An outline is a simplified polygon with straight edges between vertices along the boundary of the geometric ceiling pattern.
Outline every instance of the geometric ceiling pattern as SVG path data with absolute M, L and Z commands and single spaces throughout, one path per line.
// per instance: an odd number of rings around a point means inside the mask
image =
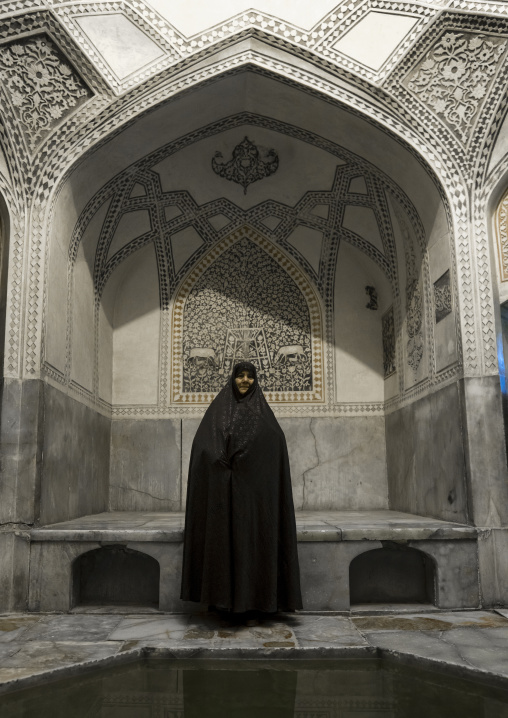
M 470 244 L 467 228 L 468 204 L 480 209 L 492 150 L 506 114 L 508 71 L 508 2 L 476 0 L 348 0 L 308 3 L 258 0 L 250 10 L 239 0 L 215 4 L 193 1 L 178 6 L 162 0 L 109 0 L 105 2 L 62 2 L 58 0 L 8 0 L 0 3 L 0 100 L 2 104 L 0 144 L 12 182 L 0 174 L 0 190 L 30 197 L 32 263 L 30 292 L 40 297 L 26 315 L 25 371 L 32 373 L 37 365 L 44 240 L 44 203 L 67 168 L 108 135 L 158 104 L 195 85 L 250 64 L 344 104 L 395 132 L 435 168 L 457 213 L 464 213 L 457 226 L 464 248 Z M 493 371 L 496 361 L 494 329 L 483 329 L 484 359 L 477 360 L 476 346 L 482 341 L 477 328 L 464 334 L 471 370 L 479 368 L 478 361 Z M 480 223 L 474 236 L 478 249 L 477 293 L 486 307 L 490 301 L 486 228 Z M 23 271 L 23 239 L 26 219 L 19 217 L 19 243 L 14 242 L 11 304 L 22 317 L 20 277 Z M 17 372 L 19 325 L 12 329 L 7 362 L 8 371 Z M 459 251 L 460 274 L 468 277 L 467 255 Z M 474 292 L 464 285 L 463 302 L 472 308 Z M 474 326 L 472 310 L 466 309 L 467 327 Z M 494 170 L 501 176 L 505 160 L 501 157 Z

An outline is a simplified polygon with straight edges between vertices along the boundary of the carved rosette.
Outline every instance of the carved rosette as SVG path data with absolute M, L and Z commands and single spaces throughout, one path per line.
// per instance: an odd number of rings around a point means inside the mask
M 62 57 L 51 41 L 44 35 L 18 40 L 0 48 L 0 81 L 20 122 L 31 152 L 37 145 L 58 123 L 63 117 L 79 104 L 87 99 L 91 93 L 67 62 Z
M 442 37 L 426 55 L 422 62 L 411 72 L 405 83 L 408 89 L 435 114 L 440 117 L 465 145 L 471 135 L 471 131 L 479 114 L 490 86 L 504 60 L 508 42 L 500 38 L 469 33 L 447 32 Z

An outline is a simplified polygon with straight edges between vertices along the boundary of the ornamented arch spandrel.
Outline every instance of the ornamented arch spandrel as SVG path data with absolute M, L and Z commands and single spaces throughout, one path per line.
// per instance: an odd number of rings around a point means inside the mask
M 234 361 L 248 358 L 258 366 L 261 384 L 268 400 L 273 403 L 323 404 L 325 400 L 322 304 L 311 283 L 292 259 L 266 238 L 251 228 L 245 226 L 232 233 L 214 246 L 189 273 L 176 293 L 172 311 L 171 332 L 172 341 L 171 362 L 171 403 L 188 406 L 209 404 L 226 380 Z M 237 291 L 231 275 L 225 276 L 224 271 L 229 265 L 245 285 L 245 294 Z M 246 258 L 247 264 L 241 269 L 242 256 Z M 224 291 L 219 287 L 224 276 Z M 286 314 L 284 302 L 289 302 Z M 299 318 L 287 318 L 291 314 Z

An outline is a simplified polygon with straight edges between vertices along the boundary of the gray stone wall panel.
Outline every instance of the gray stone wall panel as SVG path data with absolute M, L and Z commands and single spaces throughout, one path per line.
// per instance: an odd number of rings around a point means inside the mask
M 181 454 L 182 450 L 181 421 L 168 419 L 152 420 L 139 420 L 128 419 L 112 421 L 109 509 L 115 511 L 180 511 L 181 493 Z
M 454 383 L 385 417 L 389 497 L 391 509 L 457 522 L 469 522 L 469 512 L 466 485 L 466 471 L 462 428 L 461 403 L 458 383 Z
M 108 507 L 108 485 L 110 438 L 110 420 L 92 409 L 73 399 L 51 386 L 44 385 L 44 412 L 43 467 L 41 483 L 41 498 L 40 523 L 45 524 L 68 520 L 75 517 L 106 511 Z

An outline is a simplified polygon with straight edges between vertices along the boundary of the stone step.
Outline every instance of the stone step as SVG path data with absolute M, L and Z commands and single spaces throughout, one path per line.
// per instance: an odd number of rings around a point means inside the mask
M 476 539 L 477 529 L 471 526 L 406 513 L 387 510 L 371 510 L 367 511 L 313 511 L 296 513 L 297 537 L 299 542 L 331 542 L 368 540 L 379 541 L 404 541 Z M 30 536 L 33 542 L 49 541 L 146 542 L 179 542 L 183 540 L 184 513 L 144 512 L 104 512 L 50 525 L 32 530 Z

